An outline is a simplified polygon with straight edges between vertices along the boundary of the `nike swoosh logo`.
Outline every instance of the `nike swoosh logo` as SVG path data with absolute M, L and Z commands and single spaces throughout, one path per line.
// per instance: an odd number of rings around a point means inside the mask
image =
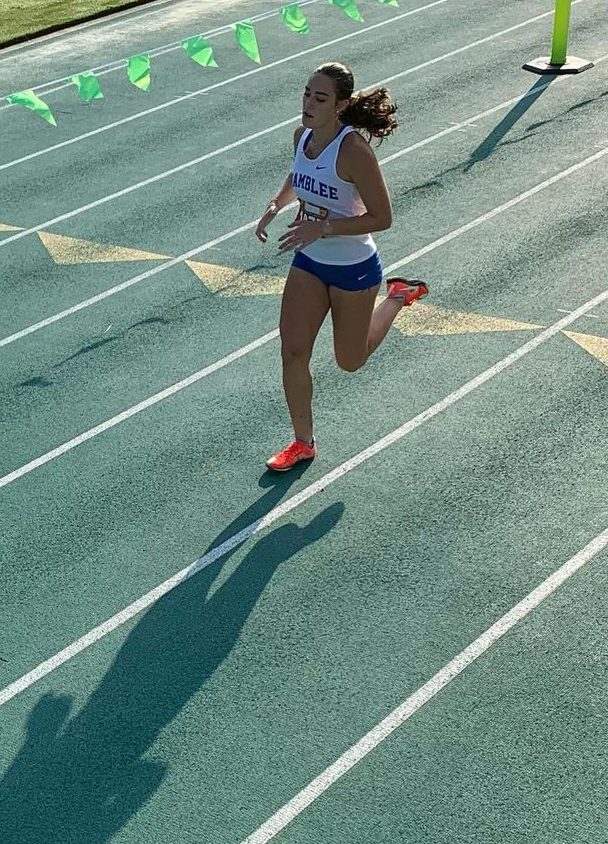
M 323 169 L 327 169 L 327 167 L 325 166 L 316 166 L 316 169 L 319 170 Z
M 365 279 L 367 276 L 367 274 L 365 274 L 362 276 L 357 278 L 357 280 L 360 280 L 358 281 Z

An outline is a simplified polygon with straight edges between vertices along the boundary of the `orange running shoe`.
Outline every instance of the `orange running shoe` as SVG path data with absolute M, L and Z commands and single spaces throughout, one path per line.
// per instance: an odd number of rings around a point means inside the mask
M 428 287 L 424 282 L 417 280 L 410 280 L 398 278 L 387 279 L 388 298 L 403 298 L 403 306 L 406 307 L 412 305 L 417 300 L 429 294 Z
M 312 448 L 305 442 L 300 440 L 296 440 L 281 451 L 274 455 L 266 462 L 266 466 L 273 471 L 284 472 L 289 470 L 302 461 L 311 460 L 316 457 L 316 445 L 313 440 Z

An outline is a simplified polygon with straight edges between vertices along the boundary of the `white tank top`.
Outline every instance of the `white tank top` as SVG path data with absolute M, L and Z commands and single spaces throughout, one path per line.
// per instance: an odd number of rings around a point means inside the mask
M 351 126 L 344 126 L 316 159 L 306 157 L 305 149 L 313 130 L 306 130 L 302 133 L 295 154 L 292 175 L 292 184 L 300 203 L 298 219 L 311 220 L 335 219 L 358 216 L 366 212 L 366 208 L 355 185 L 340 178 L 336 166 L 341 143 L 345 136 L 356 129 Z M 332 236 L 318 239 L 301 250 L 303 254 L 312 259 L 323 263 L 345 265 L 358 263 L 371 257 L 376 251 L 376 245 L 370 234 Z

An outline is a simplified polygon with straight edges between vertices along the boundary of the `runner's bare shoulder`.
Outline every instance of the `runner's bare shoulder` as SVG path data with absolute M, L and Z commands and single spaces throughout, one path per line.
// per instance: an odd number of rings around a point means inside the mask
M 341 143 L 337 161 L 337 170 L 339 177 L 348 182 L 355 182 L 355 175 L 363 169 L 370 167 L 374 170 L 377 170 L 378 166 L 375 154 L 368 141 L 358 131 L 354 131 L 347 134 Z

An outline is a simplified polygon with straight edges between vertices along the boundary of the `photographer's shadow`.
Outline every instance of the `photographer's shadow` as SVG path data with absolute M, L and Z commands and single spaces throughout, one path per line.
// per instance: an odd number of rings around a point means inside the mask
M 334 503 L 301 528 L 292 523 L 284 524 L 259 538 L 235 570 L 210 596 L 211 588 L 231 552 L 174 589 L 147 610 L 131 630 L 103 679 L 80 710 L 71 714 L 72 698 L 65 695 L 44 694 L 30 713 L 25 741 L 0 783 L 0 840 L 5 844 L 106 844 L 154 793 L 166 774 L 166 765 L 144 758 L 162 729 L 169 724 L 229 654 L 256 603 L 279 565 L 328 533 L 339 522 L 344 510 L 343 503 Z M 260 483 L 270 489 L 214 540 L 212 548 L 270 511 L 304 470 L 274 480 L 266 474 Z

